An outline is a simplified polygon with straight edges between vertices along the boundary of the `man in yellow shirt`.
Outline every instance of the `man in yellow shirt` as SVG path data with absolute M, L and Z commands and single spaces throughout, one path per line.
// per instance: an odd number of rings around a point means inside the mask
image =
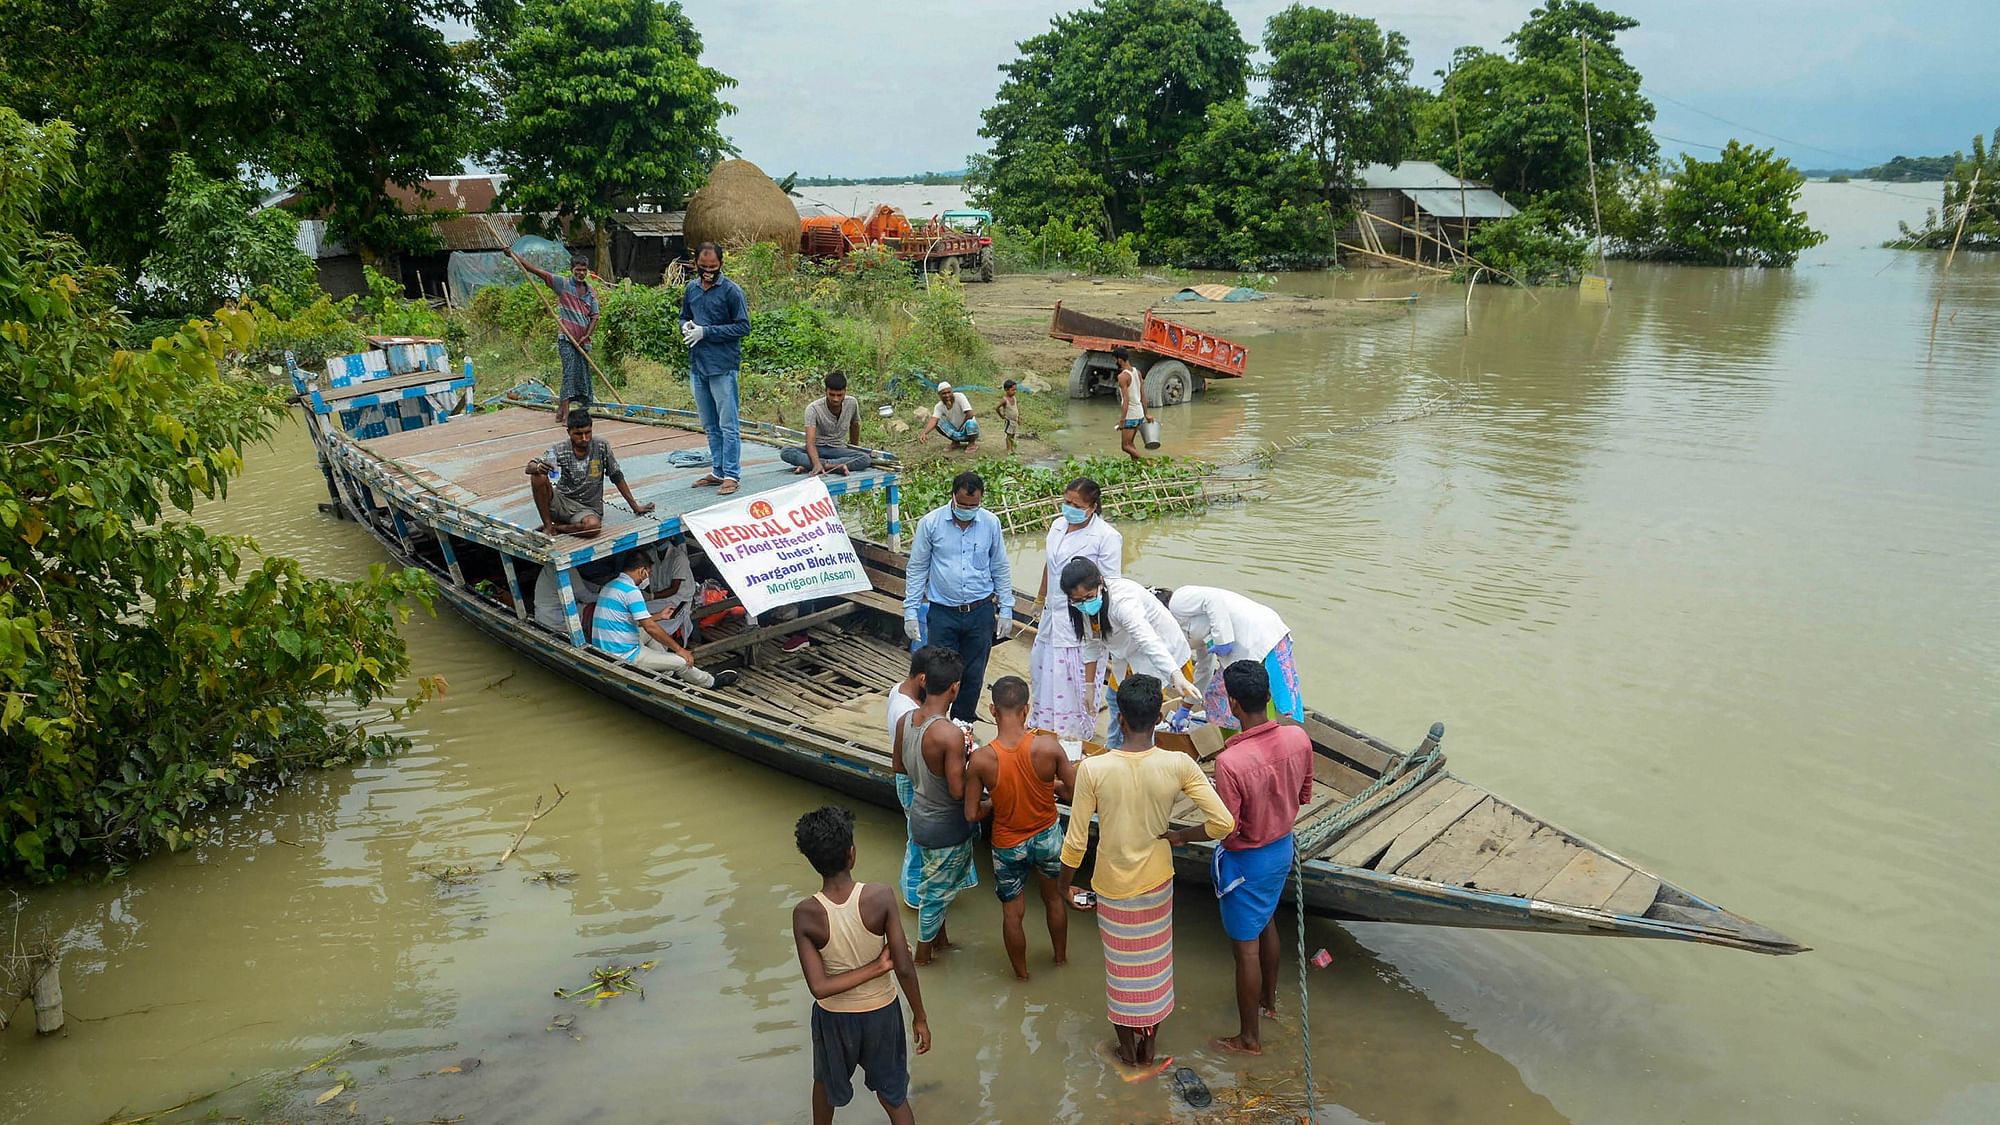
M 1173 846 L 1199 839 L 1220 839 L 1234 830 L 1235 821 L 1195 761 L 1187 755 L 1156 747 L 1153 736 L 1163 710 L 1162 684 L 1152 675 L 1132 674 L 1117 689 L 1118 719 L 1126 738 L 1122 747 L 1087 759 L 1077 767 L 1070 817 L 1062 854 L 1061 897 L 1070 901 L 1070 886 L 1085 855 L 1093 813 L 1098 819 L 1097 859 L 1092 882 L 1105 960 L 1108 1016 L 1118 1034 L 1118 1060 L 1134 1067 L 1154 1065 L 1156 1031 L 1174 1006 L 1172 954 Z M 1178 795 L 1189 797 L 1205 820 L 1200 827 L 1172 829 L 1171 814 Z

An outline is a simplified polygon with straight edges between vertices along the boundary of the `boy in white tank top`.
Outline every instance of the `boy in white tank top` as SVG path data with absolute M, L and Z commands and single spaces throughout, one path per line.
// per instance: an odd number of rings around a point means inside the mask
M 830 1125 L 836 1108 L 853 1100 L 852 1074 L 858 1066 L 892 1122 L 907 1125 L 915 1120 L 908 1102 L 909 1075 L 900 1004 L 891 971 L 908 999 L 917 1054 L 929 1051 L 930 1035 L 911 953 L 903 932 L 894 893 L 888 884 L 865 884 L 854 881 L 853 814 L 845 808 L 826 806 L 800 817 L 795 827 L 795 844 L 822 877 L 822 890 L 795 906 L 792 921 L 800 964 L 815 1002 L 811 1013 L 814 1077 L 811 1105 L 815 1125 Z

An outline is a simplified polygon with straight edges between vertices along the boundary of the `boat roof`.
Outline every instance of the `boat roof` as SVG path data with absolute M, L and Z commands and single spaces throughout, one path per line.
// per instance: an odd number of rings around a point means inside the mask
M 494 410 L 451 418 L 448 422 L 351 443 L 376 485 L 402 493 L 412 507 L 458 536 L 564 569 L 681 534 L 681 516 L 717 502 L 715 490 L 692 485 L 707 473 L 706 462 L 678 466 L 670 459 L 674 453 L 707 453 L 706 435 L 681 424 L 680 412 L 654 407 L 602 407 L 603 411 L 643 411 L 656 417 L 614 418 L 595 411 L 594 436 L 607 441 L 635 498 L 658 506 L 646 516 L 633 514 L 613 485 L 606 488 L 603 532 L 592 538 L 544 535 L 524 471 L 527 463 L 567 437 L 550 410 L 507 405 Z M 755 494 L 799 480 L 778 457 L 786 431 L 764 426 L 771 433 L 746 434 L 741 443 L 742 490 Z M 840 496 L 887 486 L 897 478 L 894 468 L 880 468 L 823 478 L 831 495 Z

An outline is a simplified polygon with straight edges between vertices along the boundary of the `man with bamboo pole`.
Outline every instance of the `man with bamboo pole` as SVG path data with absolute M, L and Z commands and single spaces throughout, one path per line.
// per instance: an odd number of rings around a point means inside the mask
M 600 312 L 599 303 L 589 282 L 589 262 L 581 255 L 572 258 L 570 278 L 560 277 L 533 264 L 509 247 L 507 253 L 517 265 L 549 287 L 556 294 L 559 331 L 557 343 L 562 375 L 556 419 L 559 425 L 565 424 L 570 403 L 587 410 L 593 403 L 591 372 L 587 354 Z

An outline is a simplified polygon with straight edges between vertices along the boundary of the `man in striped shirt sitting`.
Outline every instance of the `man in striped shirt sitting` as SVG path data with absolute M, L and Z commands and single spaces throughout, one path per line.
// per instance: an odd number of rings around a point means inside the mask
M 713 675 L 696 667 L 693 656 L 653 617 L 640 590 L 647 586 L 652 562 L 644 553 L 632 550 L 616 561 L 619 572 L 599 592 L 591 633 L 592 645 L 614 657 L 648 672 L 664 672 L 685 683 L 704 688 L 725 688 L 735 683 L 739 673 L 731 669 Z

